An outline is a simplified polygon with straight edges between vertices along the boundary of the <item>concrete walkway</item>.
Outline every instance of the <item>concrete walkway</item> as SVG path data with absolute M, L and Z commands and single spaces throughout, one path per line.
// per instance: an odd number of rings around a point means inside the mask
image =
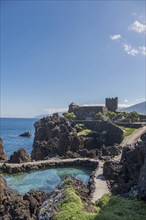
M 107 184 L 107 183 L 104 176 L 103 175 L 103 164 L 105 163 L 99 162 L 99 166 L 97 170 L 96 171 L 94 180 L 95 184 L 95 190 L 93 195 L 92 202 L 94 203 L 101 198 L 104 194 L 108 194 L 110 192 L 108 187 Z
M 55 158 L 51 158 L 51 159 L 36 161 L 29 162 L 19 163 L 20 164 L 16 163 L 0 163 L 0 167 L 4 164 L 5 164 L 12 168 L 17 168 L 18 166 L 18 168 L 23 166 L 32 165 L 32 166 L 34 165 L 38 166 L 37 165 L 43 164 L 41 165 L 46 164 L 51 164 L 49 165 L 53 164 L 55 165 L 61 162 L 62 163 L 66 164 L 68 163 L 72 163 L 76 161 L 86 162 L 87 161 L 98 163 L 99 161 L 97 159 L 85 158 L 75 158 L 63 159 Z
M 138 141 L 139 141 L 141 135 L 146 132 L 146 126 L 145 126 L 143 127 L 142 127 L 133 132 L 132 134 L 124 138 L 123 142 L 121 144 L 122 148 L 123 147 L 126 145 L 132 145 L 136 143 Z

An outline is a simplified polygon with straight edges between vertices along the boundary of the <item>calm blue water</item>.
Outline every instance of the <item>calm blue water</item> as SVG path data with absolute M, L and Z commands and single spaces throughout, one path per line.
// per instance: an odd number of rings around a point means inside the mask
M 78 168 L 72 167 L 68 167 L 70 168 L 64 168 L 50 169 L 37 171 L 26 173 L 22 173 L 15 175 L 7 176 L 9 175 L 4 176 L 4 177 L 7 181 L 8 186 L 13 189 L 17 190 L 20 194 L 24 194 L 31 190 L 36 190 L 34 189 L 41 190 L 42 190 L 46 192 L 51 192 L 61 181 L 67 175 L 76 177 L 80 178 L 83 182 L 87 183 L 89 179 L 90 173 L 91 175 L 91 170 L 86 169 L 77 167 Z
M 0 118 L 0 137 L 2 137 L 4 144 L 5 151 L 8 157 L 9 158 L 12 153 L 17 150 L 21 147 L 25 148 L 25 149 L 29 154 L 31 153 L 34 136 L 34 123 L 39 119 L 31 119 L 13 118 Z M 32 137 L 28 138 L 24 137 L 19 137 L 19 135 L 25 131 L 29 131 L 33 134 Z

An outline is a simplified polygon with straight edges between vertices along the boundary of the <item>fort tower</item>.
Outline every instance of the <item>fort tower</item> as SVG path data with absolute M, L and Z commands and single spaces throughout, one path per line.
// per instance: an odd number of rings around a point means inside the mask
M 118 97 L 114 98 L 106 98 L 105 101 L 105 106 L 107 107 L 108 111 L 116 112 L 116 111 L 118 108 Z

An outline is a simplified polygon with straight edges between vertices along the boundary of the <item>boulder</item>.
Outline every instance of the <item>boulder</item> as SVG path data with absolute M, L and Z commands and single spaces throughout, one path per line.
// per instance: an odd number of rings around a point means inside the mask
M 120 161 L 110 160 L 108 162 L 107 160 L 104 164 L 103 169 L 103 175 L 108 179 L 113 180 L 117 180 L 119 175 L 120 175 L 122 167 L 119 162 Z
M 119 155 L 121 153 L 121 149 L 120 146 L 115 145 L 113 146 L 102 146 L 101 151 L 102 156 L 110 156 L 112 158 Z
M 6 152 L 5 154 L 3 142 L 1 138 L 0 139 L 0 161 L 6 161 L 7 159 Z
M 9 163 L 19 163 L 30 162 L 31 160 L 30 156 L 29 156 L 25 150 L 25 149 L 22 148 L 16 151 L 10 156 Z

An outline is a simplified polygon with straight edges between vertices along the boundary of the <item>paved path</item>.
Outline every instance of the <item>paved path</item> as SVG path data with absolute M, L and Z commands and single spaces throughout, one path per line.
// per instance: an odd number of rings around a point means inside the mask
M 64 163 L 68 163 L 78 161 L 87 161 L 100 162 L 96 159 L 84 158 L 75 158 L 65 159 L 54 158 L 50 159 L 37 161 L 27 162 L 19 164 L 15 163 L 5 163 L 7 165 L 10 167 L 14 168 L 16 167 L 20 167 L 30 165 L 36 165 L 36 166 L 40 164 L 47 164 L 45 163 L 52 164 L 50 163 L 54 164 L 56 163 L 56 164 L 60 162 Z M 0 165 L 1 167 L 4 163 L 0 163 Z
M 99 199 L 105 194 L 109 193 L 110 192 L 106 181 L 104 176 L 103 175 L 103 162 L 99 162 L 99 167 L 96 171 L 95 178 L 94 177 L 95 185 L 95 191 L 92 200 L 93 204 L 94 203 Z M 141 135 L 146 132 L 146 126 L 140 128 L 134 132 L 129 136 L 127 136 L 121 144 L 122 148 L 123 147 L 127 145 L 132 145 L 136 143 L 140 138 Z M 116 160 L 120 160 L 121 158 L 122 152 L 121 154 L 113 158 Z
M 133 132 L 131 135 L 127 136 L 121 144 L 122 148 L 123 147 L 126 145 L 132 145 L 136 143 L 140 138 L 141 135 L 146 132 L 146 126 L 145 126 L 143 127 L 142 127 Z
M 103 162 L 99 162 L 99 165 L 97 170 L 96 171 L 94 180 L 95 184 L 95 191 L 93 195 L 92 202 L 94 203 L 98 200 L 105 194 L 109 193 L 109 189 L 107 185 L 107 183 L 104 176 L 103 175 L 103 164 L 104 164 Z

